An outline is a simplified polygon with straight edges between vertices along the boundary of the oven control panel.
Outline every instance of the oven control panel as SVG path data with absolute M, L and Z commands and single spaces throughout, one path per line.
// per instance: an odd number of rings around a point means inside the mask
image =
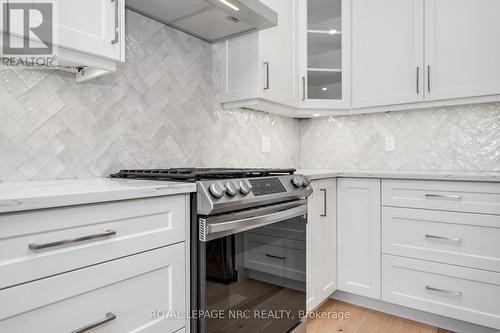
M 300 198 L 304 198 L 312 194 L 312 190 L 309 177 L 301 175 L 288 175 L 284 176 L 277 176 L 220 180 L 211 180 L 199 181 L 197 184 L 197 198 L 198 214 L 207 215 L 247 208 Z

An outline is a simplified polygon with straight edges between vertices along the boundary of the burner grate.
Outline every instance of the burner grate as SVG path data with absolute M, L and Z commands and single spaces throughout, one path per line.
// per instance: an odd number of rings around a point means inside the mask
M 171 168 L 167 169 L 139 169 L 121 170 L 117 173 L 109 175 L 114 178 L 133 178 L 142 179 L 165 180 L 175 180 L 194 181 L 206 179 L 221 179 L 238 178 L 263 177 L 277 175 L 293 175 L 296 170 L 292 168 L 286 169 L 247 168 L 246 169 L 230 168 Z

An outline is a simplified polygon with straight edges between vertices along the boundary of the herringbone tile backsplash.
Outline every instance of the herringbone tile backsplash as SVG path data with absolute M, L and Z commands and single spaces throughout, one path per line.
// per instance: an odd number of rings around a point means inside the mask
M 301 121 L 301 152 L 300 159 L 302 168 L 349 170 L 430 170 L 457 171 L 500 171 L 500 103 L 491 103 L 424 110 L 327 118 Z M 385 152 L 384 147 L 385 139 L 388 135 L 396 138 L 396 152 Z
M 33 70 L 0 70 L 0 181 L 102 176 L 122 168 L 159 168 L 184 166 L 269 167 L 299 167 L 308 168 L 356 169 L 459 170 L 500 170 L 500 103 L 441 109 L 297 121 L 282 117 L 241 110 L 222 111 L 219 104 L 219 65 L 217 61 L 219 49 L 190 36 L 135 13 L 127 11 L 127 60 L 115 73 L 87 83 L 76 83 L 72 74 L 57 71 Z M 383 148 L 384 136 L 396 136 L 396 153 L 385 153 Z M 261 139 L 262 135 L 271 137 L 273 153 L 261 154 Z
M 88 83 L 75 83 L 74 75 L 58 71 L 34 70 L 0 70 L 0 180 L 43 179 L 103 176 L 122 168 L 150 168 L 192 166 L 254 166 L 297 167 L 299 162 L 299 123 L 295 120 L 248 111 L 221 111 L 218 102 L 218 78 L 212 46 L 195 38 L 130 11 L 127 14 L 127 60 L 115 73 Z M 273 153 L 261 154 L 261 135 L 271 136 Z

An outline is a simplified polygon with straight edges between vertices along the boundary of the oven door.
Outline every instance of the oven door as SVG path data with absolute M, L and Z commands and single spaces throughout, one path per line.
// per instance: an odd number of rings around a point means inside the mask
M 198 324 L 199 332 L 208 333 L 258 332 L 267 333 L 284 333 L 294 331 L 301 323 L 300 317 L 304 315 L 306 304 L 305 286 L 306 276 L 306 238 L 307 204 L 305 199 L 250 210 L 208 217 L 199 217 L 200 238 L 199 245 L 198 287 L 199 297 L 198 310 L 202 310 Z

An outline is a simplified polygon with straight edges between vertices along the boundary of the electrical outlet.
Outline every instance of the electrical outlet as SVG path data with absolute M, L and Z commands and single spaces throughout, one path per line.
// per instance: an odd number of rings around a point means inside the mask
M 262 136 L 261 141 L 261 149 L 262 153 L 271 153 L 272 149 L 272 145 L 271 138 L 272 137 Z
M 385 137 L 385 151 L 388 152 L 394 152 L 395 150 L 395 137 Z

